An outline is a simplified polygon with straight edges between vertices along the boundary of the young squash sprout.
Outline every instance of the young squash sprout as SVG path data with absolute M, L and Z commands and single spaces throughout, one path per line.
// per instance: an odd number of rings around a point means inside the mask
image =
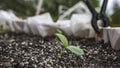
M 68 42 L 67 38 L 64 36 L 60 30 L 56 30 L 59 32 L 57 33 L 56 34 L 57 38 L 61 41 L 61 43 L 64 47 L 60 54 L 59 55 L 59 59 L 63 53 L 64 53 L 65 49 L 69 50 L 75 54 L 80 56 L 84 55 L 84 51 L 78 47 L 77 47 L 73 45 L 69 45 Z
M 0 24 L 0 29 L 4 28 L 2 27 L 4 26 Z
M 0 36 L 1 36 L 3 32 L 2 27 L 3 29 L 3 25 L 0 25 Z

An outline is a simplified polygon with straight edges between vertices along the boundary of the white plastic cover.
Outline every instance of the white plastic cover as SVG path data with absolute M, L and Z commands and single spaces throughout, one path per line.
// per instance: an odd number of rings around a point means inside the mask
M 69 36 L 73 34 L 72 33 L 70 22 L 72 21 L 68 20 L 59 20 L 55 23 L 58 25 L 59 29 L 63 31 L 65 34 Z
M 13 12 L 9 11 L 8 12 L 3 10 L 0 10 L 0 24 L 4 25 L 3 26 L 4 31 L 6 29 L 6 25 L 10 25 L 9 26 L 12 32 L 13 31 L 14 33 L 15 30 L 13 24 L 14 23 L 16 22 L 22 20 L 16 16 Z M 14 25 L 15 25 L 16 24 L 14 24 Z
M 71 19 L 70 26 L 71 24 L 71 29 L 74 36 L 85 38 L 94 37 L 95 35 L 95 33 L 91 25 L 91 15 L 85 14 L 73 14 Z
M 24 19 L 24 20 L 17 17 L 14 13 L 1 10 L 0 13 L 0 24 L 4 25 L 4 30 L 6 25 L 8 25 L 9 26 L 11 31 L 15 32 L 19 33 L 17 32 L 22 32 L 30 34 L 31 33 L 35 35 L 41 35 L 43 37 L 50 36 L 55 34 L 57 29 L 61 29 L 65 34 L 70 36 L 71 35 L 79 37 L 86 37 L 84 38 L 94 37 L 94 35 L 95 33 L 90 24 L 91 19 L 91 15 L 85 14 L 73 14 L 72 18 L 69 20 L 58 20 L 55 24 L 52 19 L 52 18 L 49 13 L 42 14 L 38 16 L 28 17 L 30 18 Z
M 115 27 L 109 28 L 111 27 L 107 28 L 103 28 L 103 38 L 105 42 L 105 43 L 109 43 L 110 42 L 113 49 L 118 50 L 120 49 L 120 27 Z
M 27 33 L 28 32 L 32 33 L 36 35 L 41 35 L 43 37 L 52 35 L 56 32 L 57 26 L 52 20 L 52 19 L 49 13 L 47 13 L 37 16 L 31 17 L 27 19 L 26 20 L 26 25 L 24 27 L 24 31 Z
M 22 32 L 30 34 L 31 33 L 35 35 L 39 35 L 43 37 L 50 36 L 55 34 L 57 29 L 61 29 L 65 34 L 70 36 L 71 35 L 78 37 L 85 38 L 95 37 L 96 36 L 94 31 L 90 23 L 91 21 L 91 15 L 85 14 L 73 14 L 72 18 L 69 20 L 59 20 L 55 23 L 53 22 L 51 17 L 49 13 L 47 13 L 37 16 L 30 17 L 26 19 L 23 19 L 25 20 L 19 18 L 12 12 L 0 10 L 0 24 L 3 25 L 3 29 L 5 30 L 6 29 L 6 25 L 8 25 L 9 26 L 11 31 L 15 32 L 19 33 L 17 32 Z M 104 39 L 105 43 L 106 43 L 110 42 L 112 46 L 113 49 L 119 50 L 120 48 L 119 43 L 120 45 L 120 27 L 113 28 L 109 27 L 110 28 L 102 28 L 103 32 L 103 36 L 102 38 Z

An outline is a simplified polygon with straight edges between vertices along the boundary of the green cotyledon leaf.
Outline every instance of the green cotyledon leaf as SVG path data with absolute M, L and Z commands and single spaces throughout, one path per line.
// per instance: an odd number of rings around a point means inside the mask
M 59 39 L 64 47 L 67 48 L 68 46 L 68 42 L 67 38 L 63 35 L 59 33 L 56 33 L 56 35 Z
M 71 45 L 66 48 L 68 49 L 75 54 L 80 56 L 84 55 L 84 51 L 78 47 Z

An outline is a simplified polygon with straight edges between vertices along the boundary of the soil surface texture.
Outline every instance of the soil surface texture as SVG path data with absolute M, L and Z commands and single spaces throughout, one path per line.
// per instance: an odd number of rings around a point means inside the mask
M 95 39 L 91 38 L 87 39 L 82 38 L 78 38 L 68 37 L 69 41 L 69 44 L 77 46 L 84 50 L 85 54 L 86 55 L 80 56 L 78 56 L 72 53 L 68 50 L 64 50 L 66 51 L 62 54 L 61 58 L 59 57 L 58 56 L 62 50 L 63 48 L 63 47 L 60 42 L 56 37 L 49 37 L 43 38 L 39 36 L 25 34 L 19 33 L 20 34 L 9 32 L 5 32 L 7 33 L 3 33 L 0 37 L 0 68 L 64 68 L 77 68 L 75 67 L 80 68 L 109 68 L 111 67 L 116 68 L 120 67 L 120 51 L 113 50 L 110 44 L 104 44 L 103 41 L 99 42 L 96 42 Z

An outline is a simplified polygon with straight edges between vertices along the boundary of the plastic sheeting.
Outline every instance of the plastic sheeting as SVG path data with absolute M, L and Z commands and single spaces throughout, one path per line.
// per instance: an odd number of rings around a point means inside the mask
M 70 20 L 58 20 L 55 24 L 55 21 L 54 23 L 49 13 L 46 13 L 38 16 L 28 17 L 28 18 L 23 20 L 23 19 L 18 18 L 14 13 L 1 10 L 0 13 L 0 24 L 1 24 L 5 27 L 3 28 L 4 30 L 6 25 L 8 25 L 9 26 L 11 31 L 19 33 L 19 32 L 23 32 L 29 34 L 39 35 L 43 37 L 50 36 L 55 34 L 57 29 L 58 29 L 62 30 L 65 34 L 70 36 L 73 35 L 73 36 L 85 38 L 94 37 L 95 32 L 93 30 L 90 24 L 91 16 L 86 14 L 73 14 L 73 15 Z
M 52 19 L 49 13 L 46 13 L 41 15 L 28 18 L 25 20 L 26 22 L 25 21 L 26 25 L 24 28 L 26 28 L 23 30 L 27 33 L 32 33 L 36 35 L 41 35 L 43 37 L 52 35 L 57 31 L 55 30 L 59 27 L 52 21 Z
M 55 23 L 59 26 L 59 29 L 63 31 L 66 35 L 71 36 L 73 34 L 71 29 L 71 25 L 70 24 L 71 20 L 59 20 Z
M 95 33 L 91 25 L 91 17 L 92 19 L 91 15 L 85 14 L 74 14 L 71 19 L 71 23 L 70 26 L 71 24 L 71 29 L 74 36 L 84 38 L 95 37 Z
M 23 20 L 19 18 L 11 11 L 6 11 L 0 10 L 0 24 L 3 25 L 3 29 L 5 30 L 6 29 L 6 25 L 9 25 L 11 31 L 15 31 L 15 28 L 13 23 L 17 23 L 17 21 L 21 21 Z
M 103 28 L 103 38 L 105 43 L 109 43 L 110 42 L 113 49 L 118 50 L 120 49 L 120 27 L 111 27 L 113 28 L 110 27 L 108 28 Z
M 79 1 L 79 2 L 70 8 L 66 11 L 63 10 L 65 9 L 62 10 L 63 7 L 64 9 L 64 6 L 60 6 L 59 12 L 60 14 L 63 13 L 63 14 L 59 16 L 60 21 L 61 20 L 65 19 L 65 18 L 70 16 L 72 13 L 72 12 L 76 12 L 80 14 L 91 14 L 91 13 L 86 5 L 81 1 Z
M 96 36 L 94 31 L 90 23 L 91 21 L 91 15 L 85 14 L 73 14 L 70 20 L 58 20 L 55 24 L 55 21 L 54 23 L 49 13 L 46 13 L 38 16 L 28 17 L 28 18 L 23 20 L 16 16 L 13 12 L 9 11 L 5 11 L 1 10 L 0 13 L 0 24 L 3 25 L 3 30 L 6 30 L 6 27 L 9 26 L 11 31 L 14 32 L 18 32 L 16 33 L 23 32 L 29 34 L 39 35 L 43 37 L 50 36 L 55 34 L 57 30 L 58 29 L 62 30 L 66 35 L 71 36 L 79 37 L 84 38 L 91 38 L 91 37 L 95 38 Z M 103 38 L 105 43 L 109 43 L 110 42 L 112 46 L 113 49 L 119 50 L 120 48 L 119 43 L 120 45 L 120 27 L 113 28 L 109 27 L 110 28 L 101 28 L 103 31 L 103 35 L 102 39 Z M 100 25 L 99 26 L 100 28 Z

